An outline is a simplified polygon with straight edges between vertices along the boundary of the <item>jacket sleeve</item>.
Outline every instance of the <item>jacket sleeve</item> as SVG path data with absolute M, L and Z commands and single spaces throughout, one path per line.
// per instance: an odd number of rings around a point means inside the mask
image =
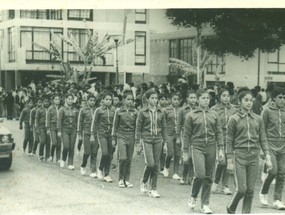
M 183 125 L 183 109 L 181 109 L 183 108 L 179 109 L 177 121 L 176 128 L 176 138 L 180 138 L 181 136 L 181 132 Z
M 143 116 L 143 112 L 140 110 L 138 114 L 136 122 L 135 137 L 136 141 L 139 141 L 141 138 L 142 131 L 143 125 L 143 120 L 144 122 Z
M 83 128 L 84 117 L 84 113 L 83 108 L 81 108 L 78 115 L 77 126 L 77 131 L 82 134 Z
M 57 128 L 59 132 L 62 132 L 63 126 L 64 110 L 62 107 L 59 111 L 58 117 L 57 120 Z
M 96 135 L 97 132 L 95 131 L 98 129 L 98 125 L 100 118 L 99 109 L 98 107 L 95 111 L 92 121 L 91 126 L 91 134 Z
M 268 143 L 266 137 L 266 135 L 264 127 L 263 121 L 260 117 L 260 127 L 259 134 L 260 146 L 264 154 L 269 154 L 269 150 Z
M 113 122 L 112 129 L 112 138 L 115 139 L 116 139 L 117 135 L 117 129 L 119 125 L 119 120 L 120 122 L 119 117 L 119 113 L 118 115 L 119 109 L 115 111 Z
M 22 126 L 26 113 L 26 107 L 22 112 L 20 116 L 19 123 L 20 126 Z
M 230 117 L 227 127 L 227 133 L 226 137 L 227 135 L 226 146 L 226 153 L 228 158 L 232 158 L 233 154 L 233 149 L 235 138 L 236 125 L 236 121 L 234 117 Z
M 189 149 L 191 145 L 192 133 L 192 128 L 193 130 L 192 125 L 192 118 L 190 114 L 188 114 L 186 118 L 184 126 L 183 147 L 183 151 L 184 153 L 188 153 L 189 151 Z
M 263 110 L 261 115 L 264 125 L 265 133 L 267 131 L 269 119 L 269 114 L 268 109 L 264 109 L 266 110 Z
M 45 124 L 47 129 L 49 130 L 50 128 L 50 124 L 51 112 L 51 108 L 48 108 L 46 116 L 46 123 Z
M 216 116 L 216 136 L 217 144 L 219 148 L 219 149 L 223 149 L 224 147 L 224 142 L 223 137 L 222 126 L 221 121 L 219 115 L 215 112 L 214 112 Z
M 162 133 L 162 137 L 165 144 L 167 141 L 167 130 L 166 117 L 166 113 L 167 112 L 163 111 L 163 115 L 161 123 Z
M 37 109 L 35 116 L 35 127 L 38 128 L 39 124 L 40 110 L 41 109 Z

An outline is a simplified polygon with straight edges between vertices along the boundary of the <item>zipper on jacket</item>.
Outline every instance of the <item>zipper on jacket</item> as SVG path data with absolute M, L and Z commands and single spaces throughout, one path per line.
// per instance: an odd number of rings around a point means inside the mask
M 281 110 L 279 108 L 279 127 L 280 141 L 282 137 L 282 121 L 281 116 L 282 118 L 281 114 Z
M 247 123 L 248 137 L 248 151 L 250 151 L 250 135 L 249 126 L 249 122 L 248 113 L 246 117 L 247 119 Z
M 205 130 L 205 139 L 206 145 L 208 141 L 207 136 L 207 124 L 205 111 L 203 111 L 204 118 Z

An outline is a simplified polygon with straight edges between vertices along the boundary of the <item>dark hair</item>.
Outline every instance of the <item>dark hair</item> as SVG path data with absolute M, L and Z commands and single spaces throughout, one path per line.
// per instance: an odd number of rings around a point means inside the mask
M 65 96 L 66 99 L 71 96 L 73 98 L 74 98 L 73 94 L 69 93 L 68 92 Z
M 170 96 L 171 100 L 174 96 L 178 96 L 180 100 L 181 96 L 179 93 L 174 93 L 176 92 L 170 94 Z
M 190 90 L 187 92 L 187 96 L 188 98 L 190 94 L 195 94 L 196 96 L 196 92 L 194 90 Z
M 223 93 L 227 91 L 228 93 L 229 91 L 230 90 L 226 87 L 221 87 L 218 92 L 218 99 L 220 99 L 220 97 Z
M 100 99 L 104 99 L 108 96 L 110 96 L 112 99 L 112 95 L 113 96 L 111 92 L 107 90 L 106 90 L 104 91 L 103 91 L 101 95 L 103 97 Z
M 158 100 L 162 99 L 163 98 L 167 99 L 167 95 L 163 93 L 162 93 L 158 95 Z
M 240 92 L 239 91 L 238 98 L 240 102 L 245 96 L 249 94 L 253 96 L 251 91 L 249 90 L 245 90 Z
M 59 94 L 55 94 L 51 97 L 54 99 L 57 97 L 61 98 Z
M 158 94 L 155 90 L 151 89 L 150 89 L 146 91 L 145 94 L 146 99 L 149 99 L 152 94 Z
M 200 96 L 205 93 L 209 94 L 206 90 L 202 89 L 198 89 L 196 93 L 196 94 L 198 100 Z
M 273 102 L 277 96 L 281 94 L 285 95 L 283 94 L 285 94 L 285 89 L 280 87 L 275 87 L 277 88 L 274 88 L 271 94 L 271 98 L 273 99 Z
M 94 98 L 96 101 L 96 97 L 92 94 L 90 94 L 87 96 L 87 100 L 92 99 L 90 98 Z
M 130 95 L 133 97 L 133 92 L 130 90 L 125 90 L 124 89 L 122 98 L 124 99 L 128 98 L 126 97 Z

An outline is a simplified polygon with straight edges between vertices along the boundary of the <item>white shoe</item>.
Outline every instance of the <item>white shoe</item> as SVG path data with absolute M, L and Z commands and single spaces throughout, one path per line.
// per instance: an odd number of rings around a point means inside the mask
M 90 174 L 90 177 L 93 178 L 97 178 L 97 176 L 96 172 L 94 172 Z
M 264 182 L 268 175 L 268 173 L 264 173 L 262 170 L 261 177 L 261 181 Z
M 285 210 L 285 206 L 280 200 L 276 200 L 275 202 L 274 200 L 273 206 L 275 209 L 280 210 Z
M 129 181 L 125 181 L 125 183 L 126 187 L 131 188 L 133 187 L 133 183 L 132 185 Z
M 260 201 L 263 206 L 268 206 L 268 198 L 267 194 L 263 194 L 259 193 L 259 197 Z
M 180 184 L 183 185 L 185 184 L 185 180 L 184 182 L 183 178 L 180 179 Z
M 149 195 L 151 197 L 155 198 L 159 198 L 160 196 L 158 192 L 156 191 L 158 190 L 150 190 Z
M 81 167 L 80 169 L 81 175 L 85 175 L 86 173 L 86 168 L 85 167 Z
M 121 179 L 118 183 L 119 188 L 125 188 L 126 187 L 124 181 Z
M 98 174 L 97 175 L 99 180 L 103 180 L 104 178 L 102 170 L 98 169 Z
M 68 165 L 68 169 L 70 170 L 74 170 L 76 168 L 72 165 Z
M 141 181 L 140 184 L 140 189 L 141 193 L 145 194 L 146 193 L 148 192 L 147 187 L 147 185 Z
M 53 157 L 51 156 L 50 156 L 47 161 L 48 162 L 52 162 L 53 161 Z
M 164 167 L 163 173 L 164 177 L 168 177 L 169 175 L 169 169 L 165 168 Z
M 226 195 L 232 195 L 232 191 L 227 187 L 223 187 L 222 192 L 223 193 Z
M 212 193 L 217 193 L 218 189 L 218 187 L 219 185 L 215 183 L 214 184 L 213 182 L 212 187 L 211 189 Z
M 272 180 L 272 185 L 275 185 L 276 183 L 276 179 L 274 178 L 273 182 Z
M 65 162 L 62 160 L 60 160 L 60 166 L 62 169 L 65 165 Z
M 110 175 L 108 175 L 104 177 L 104 180 L 109 183 L 113 182 L 112 177 L 111 179 Z
M 201 212 L 205 214 L 212 214 L 212 210 L 210 209 L 208 205 L 203 205 L 201 209 Z
M 195 209 L 197 201 L 195 198 L 191 197 L 190 197 L 188 201 L 188 207 L 193 210 L 194 209 Z
M 180 180 L 180 176 L 179 175 L 175 173 L 172 177 L 172 178 L 176 180 Z

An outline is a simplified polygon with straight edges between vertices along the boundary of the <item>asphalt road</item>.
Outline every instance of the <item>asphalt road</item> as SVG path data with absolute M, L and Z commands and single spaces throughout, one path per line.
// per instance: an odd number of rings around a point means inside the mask
M 131 176 L 131 181 L 135 186 L 132 188 L 119 188 L 117 184 L 118 170 L 112 170 L 111 175 L 114 180 L 113 184 L 90 178 L 88 173 L 85 177 L 80 174 L 80 166 L 82 154 L 77 152 L 75 156 L 75 170 L 61 169 L 58 164 L 41 162 L 39 161 L 38 157 L 30 157 L 22 152 L 23 131 L 18 130 L 18 121 L 4 121 L 3 125 L 12 131 L 16 142 L 16 148 L 14 152 L 14 159 L 10 171 L 0 171 L 0 215 L 13 214 L 87 214 L 179 214 L 200 213 L 199 206 L 199 201 L 194 211 L 188 209 L 187 202 L 191 186 L 187 185 L 179 185 L 179 181 L 174 180 L 170 178 L 164 178 L 160 174 L 158 184 L 158 190 L 161 196 L 159 199 L 154 199 L 140 193 L 139 187 L 139 183 L 144 167 L 144 160 L 142 155 L 134 155 Z M 225 207 L 229 202 L 232 196 L 227 196 L 220 194 L 211 194 L 210 206 L 214 213 L 226 213 Z M 282 211 L 273 210 L 271 206 L 267 208 L 261 207 L 258 198 L 259 188 L 261 184 L 260 177 L 258 176 L 252 212 L 255 213 L 281 213 Z M 272 190 L 271 188 L 269 202 L 272 203 Z M 237 212 L 240 212 L 240 207 L 242 203 L 241 201 Z

